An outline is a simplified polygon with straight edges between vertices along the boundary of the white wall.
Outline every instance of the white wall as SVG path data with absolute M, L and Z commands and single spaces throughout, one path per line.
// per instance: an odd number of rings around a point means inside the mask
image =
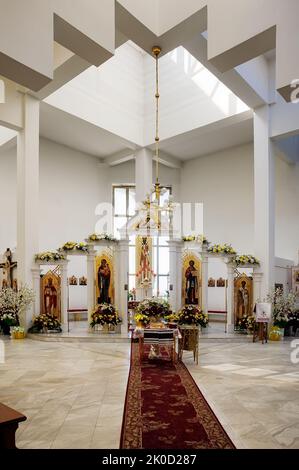
M 9 247 L 14 250 L 16 246 L 16 208 L 17 202 L 16 198 L 17 184 L 17 178 L 16 174 L 17 170 L 16 159 L 16 147 L 14 147 L 0 151 L 0 209 L 0 256 L 8 246 Z
M 275 252 L 278 257 L 289 259 L 297 262 L 299 246 L 299 164 L 291 164 L 282 159 L 277 150 L 276 167 L 276 223 L 275 246 Z
M 239 252 L 248 253 L 253 253 L 253 213 L 254 209 L 253 200 L 253 147 L 249 144 L 198 158 L 185 163 L 182 170 L 181 179 L 181 202 L 202 202 L 204 206 L 204 233 L 212 243 L 224 242 L 231 243 Z

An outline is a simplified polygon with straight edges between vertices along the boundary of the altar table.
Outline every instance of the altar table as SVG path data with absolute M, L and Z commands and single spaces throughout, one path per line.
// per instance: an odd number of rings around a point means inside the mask
M 144 344 L 148 344 L 154 347 L 158 353 L 157 358 L 159 358 L 160 347 L 163 346 L 167 348 L 171 348 L 171 355 L 170 355 L 172 362 L 175 362 L 175 344 L 176 338 L 182 338 L 179 329 L 161 328 L 140 328 L 136 327 L 133 333 L 133 338 L 139 339 L 139 347 L 140 361 L 144 360 L 143 359 L 144 353 Z

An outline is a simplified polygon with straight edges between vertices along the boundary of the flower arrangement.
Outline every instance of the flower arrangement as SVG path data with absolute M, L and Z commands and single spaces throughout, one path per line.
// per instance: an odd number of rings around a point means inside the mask
M 35 261 L 43 261 L 47 262 L 54 261 L 64 260 L 66 259 L 64 253 L 55 251 L 56 252 L 52 252 L 48 251 L 49 252 L 44 252 L 36 254 L 35 257 Z
M 260 265 L 260 263 L 258 259 L 252 255 L 238 255 L 233 258 L 232 262 L 236 264 L 237 266 L 242 265 L 250 264 L 255 265 Z
M 203 245 L 208 245 L 209 243 L 207 239 L 204 235 L 187 235 L 182 237 L 182 241 L 186 242 L 190 242 L 195 241 L 200 243 Z
M 94 233 L 88 236 L 88 240 L 92 242 L 96 241 L 105 240 L 115 242 L 118 240 L 112 236 L 106 233 L 101 233 L 99 234 L 95 233 Z
M 26 309 L 28 307 L 32 304 L 35 298 L 35 294 L 34 291 L 26 286 L 23 286 L 20 290 L 16 291 L 11 288 L 2 289 L 0 292 L 0 319 L 1 323 L 13 325 L 19 325 L 19 318 Z
M 32 327 L 27 331 L 30 333 L 37 333 L 43 330 L 54 330 L 58 332 L 62 331 L 60 322 L 59 322 L 58 318 L 51 314 L 47 313 L 44 313 L 39 315 L 34 319 Z
M 214 244 L 208 247 L 208 251 L 209 253 L 222 254 L 236 254 L 236 252 L 232 247 L 230 244 L 226 244 L 226 243 L 224 244 Z
M 135 320 L 137 324 L 140 323 L 145 324 L 145 325 L 149 323 L 150 320 L 148 315 L 143 314 L 141 313 L 137 313 L 134 317 Z
M 122 322 L 115 308 L 112 304 L 104 303 L 102 304 L 98 304 L 95 308 L 92 314 L 92 320 L 90 324 L 92 328 L 96 325 L 116 325 Z
M 76 243 L 78 242 L 68 241 L 70 242 L 66 242 L 58 251 L 73 251 L 77 250 L 79 251 L 88 252 L 88 246 L 86 243 L 82 242 Z
M 255 325 L 255 317 L 252 315 L 243 315 L 243 317 L 239 320 L 237 324 L 237 328 L 241 331 L 246 331 L 253 332 Z
M 193 305 L 186 305 L 178 312 L 177 313 L 178 322 L 180 325 L 185 324 L 206 327 L 208 324 L 208 315 L 202 311 L 202 310 L 197 307 Z
M 165 300 L 160 298 L 153 298 L 151 299 L 146 299 L 139 303 L 138 307 L 136 309 L 136 316 L 138 314 L 148 318 L 149 322 L 151 317 L 156 319 L 163 318 L 171 314 L 170 304 Z M 135 315 L 135 320 L 137 319 Z
M 267 296 L 267 301 L 272 303 L 273 309 L 272 308 L 273 320 L 273 325 L 283 329 L 287 326 L 289 319 L 293 314 L 295 310 L 296 300 L 296 294 L 292 292 L 287 293 L 289 294 L 284 295 L 282 289 L 278 288 Z

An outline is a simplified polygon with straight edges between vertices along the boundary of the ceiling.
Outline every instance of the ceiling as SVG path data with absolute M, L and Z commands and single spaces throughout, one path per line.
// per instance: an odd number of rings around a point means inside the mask
M 180 160 L 185 161 L 240 145 L 248 143 L 253 141 L 253 114 L 251 110 L 239 114 L 190 131 L 186 133 L 175 136 L 160 142 L 160 149 L 167 154 Z
M 40 119 L 40 135 L 43 137 L 82 152 L 102 158 L 130 150 L 135 149 L 136 146 L 130 142 L 104 129 L 98 127 L 73 115 L 65 112 L 44 102 L 41 102 Z

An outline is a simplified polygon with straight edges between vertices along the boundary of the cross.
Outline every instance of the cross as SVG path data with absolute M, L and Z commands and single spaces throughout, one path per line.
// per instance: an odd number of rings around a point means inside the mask
M 7 281 L 7 287 L 10 288 L 12 287 L 13 270 L 16 266 L 17 268 L 17 262 L 13 262 L 12 259 L 12 253 L 9 247 L 6 251 L 4 254 L 5 259 L 6 257 L 6 261 L 4 263 L 0 263 L 0 268 L 1 268 L 6 271 Z

